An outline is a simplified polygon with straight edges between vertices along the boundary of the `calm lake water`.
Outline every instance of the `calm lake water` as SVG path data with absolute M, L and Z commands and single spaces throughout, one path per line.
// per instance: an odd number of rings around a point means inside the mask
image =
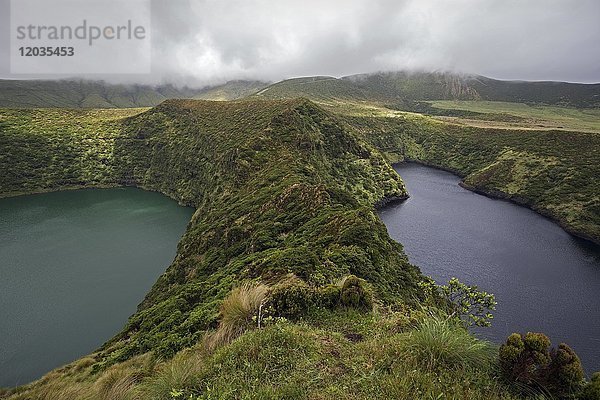
M 587 373 L 600 370 L 600 247 L 578 239 L 565 232 L 556 224 L 530 210 L 505 201 L 491 199 L 468 191 L 458 186 L 460 179 L 449 173 L 415 164 L 403 164 L 395 167 L 404 180 L 411 196 L 407 201 L 384 209 L 379 213 L 392 238 L 403 244 L 411 262 L 439 283 L 445 283 L 452 277 L 495 294 L 498 304 L 492 328 L 478 329 L 478 334 L 499 343 L 513 332 L 537 331 L 546 333 L 555 345 L 562 341 L 572 346 L 581 358 Z
M 93 351 L 119 331 L 161 273 L 165 271 L 175 255 L 177 244 L 194 210 L 179 205 L 162 195 L 133 188 L 91 189 L 25 196 L 0 200 L 0 386 L 13 386 L 26 383 L 37 378 L 52 369 Z

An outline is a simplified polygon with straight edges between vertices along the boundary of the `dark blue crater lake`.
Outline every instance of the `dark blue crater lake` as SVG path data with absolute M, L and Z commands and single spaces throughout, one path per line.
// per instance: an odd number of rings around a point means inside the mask
M 505 201 L 492 199 L 469 191 L 459 186 L 460 178 L 450 173 L 416 164 L 409 163 L 395 166 L 407 186 L 411 197 L 403 203 L 387 207 L 379 213 L 392 238 L 403 244 L 410 261 L 439 283 L 445 283 L 452 277 L 495 294 L 498 304 L 492 327 L 477 329 L 477 334 L 498 343 L 502 341 L 512 332 L 545 332 L 556 346 L 562 341 L 572 346 L 580 356 L 588 374 L 600 369 L 600 247 L 576 238 L 562 230 L 557 224 L 526 208 Z
M 13 386 L 26 383 L 38 378 L 50 370 L 91 352 L 119 331 L 161 273 L 165 271 L 175 256 L 177 244 L 193 212 L 192 208 L 182 207 L 163 195 L 132 188 L 90 189 L 25 196 L 0 200 L 0 386 Z

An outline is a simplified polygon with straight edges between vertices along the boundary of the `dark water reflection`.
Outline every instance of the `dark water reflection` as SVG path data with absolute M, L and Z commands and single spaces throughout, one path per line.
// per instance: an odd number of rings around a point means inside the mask
M 444 282 L 455 276 L 465 283 L 478 285 L 481 289 L 494 293 L 499 304 L 492 327 L 477 331 L 481 335 L 499 343 L 513 332 L 541 331 L 547 334 L 555 344 L 563 341 L 571 345 L 581 357 L 587 372 L 600 370 L 600 247 L 573 237 L 561 229 L 558 225 L 528 209 L 506 202 L 475 194 L 458 186 L 460 179 L 449 173 L 415 164 L 403 164 L 395 167 L 407 185 L 411 198 L 401 204 L 387 207 L 379 213 L 392 237 L 403 244 L 410 260 L 438 282 Z

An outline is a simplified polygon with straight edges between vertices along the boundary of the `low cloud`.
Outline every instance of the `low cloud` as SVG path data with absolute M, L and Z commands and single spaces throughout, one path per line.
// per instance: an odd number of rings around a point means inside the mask
M 341 1 L 291 0 L 276 1 L 258 0 L 154 0 L 152 10 L 152 71 L 151 75 L 106 76 L 101 78 L 113 81 L 201 86 L 237 79 L 252 79 L 274 81 L 296 76 L 319 75 L 343 76 L 356 73 L 407 69 L 442 70 L 479 74 L 502 79 L 555 80 L 586 82 L 600 82 L 600 3 L 596 0 L 381 0 L 345 0 Z

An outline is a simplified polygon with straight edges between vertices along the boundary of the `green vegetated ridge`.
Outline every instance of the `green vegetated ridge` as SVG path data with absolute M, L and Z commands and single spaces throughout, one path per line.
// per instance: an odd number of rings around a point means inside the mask
M 347 121 L 362 131 L 367 139 L 385 153 L 392 162 L 411 160 L 455 172 L 464 178 L 464 186 L 469 189 L 495 197 L 508 199 L 527 206 L 555 220 L 566 230 L 578 236 L 600 243 L 600 184 L 597 178 L 600 174 L 600 135 L 592 133 L 557 131 L 482 128 L 461 126 L 440 122 L 428 117 L 411 114 L 405 114 L 391 117 L 346 116 Z
M 166 358 L 198 341 L 206 330 L 215 326 L 220 302 L 238 281 L 257 279 L 273 283 L 292 276 L 314 286 L 325 285 L 351 273 L 369 281 L 384 303 L 415 299 L 418 294 L 419 271 L 407 262 L 400 245 L 391 240 L 372 206 L 378 202 L 407 196 L 402 181 L 379 153 L 336 118 L 306 100 L 263 102 L 212 102 L 171 100 L 145 112 L 136 111 L 2 110 L 0 124 L 1 169 L 10 173 L 3 175 L 0 190 L 9 195 L 84 186 L 134 185 L 161 192 L 197 209 L 179 246 L 176 259 L 152 289 L 122 332 L 94 355 L 94 367 L 100 369 L 149 351 Z
M 118 84 L 110 84 L 102 81 L 68 80 L 51 81 L 45 80 L 0 80 L 0 108 L 118 108 L 149 107 L 157 105 L 166 99 L 183 98 L 194 98 L 210 100 L 232 100 L 247 96 L 257 91 L 268 84 L 255 81 L 234 81 L 221 85 L 201 88 L 178 87 L 171 85 L 152 86 L 148 85 Z
M 552 154 L 542 153 L 534 135 L 520 147 L 513 146 L 518 133 L 466 130 L 407 113 L 406 118 L 335 114 L 306 99 L 291 100 L 215 102 L 171 99 L 149 110 L 0 110 L 0 169 L 11 172 L 0 177 L 0 192 L 9 195 L 77 187 L 131 185 L 158 191 L 197 209 L 179 244 L 175 260 L 161 276 L 121 332 L 94 353 L 54 371 L 35 383 L 0 393 L 10 399 L 61 399 L 366 398 L 452 398 L 495 399 L 536 398 L 544 389 L 524 381 L 515 385 L 503 377 L 497 348 L 470 335 L 458 321 L 448 316 L 445 302 L 422 291 L 424 281 L 417 268 L 409 264 L 400 244 L 391 240 L 374 207 L 407 196 L 403 183 L 387 161 L 405 157 L 464 171 L 468 182 L 493 178 L 482 173 L 490 163 L 502 163 L 518 151 L 543 174 Z M 555 385 L 558 378 L 576 377 L 559 386 L 559 396 L 573 397 L 581 389 L 581 372 L 575 368 L 577 358 L 548 358 L 538 374 Z M 516 192 L 535 181 L 526 176 L 515 182 Z M 520 368 L 520 353 L 507 361 L 514 370 Z M 541 133 L 557 141 L 564 140 L 561 132 Z M 547 375 L 545 371 L 560 371 L 568 367 L 574 374 Z M 586 389 L 595 397 L 595 386 L 589 384 Z M 494 139 L 481 142 L 481 134 Z
M 246 279 L 277 281 L 290 273 L 314 285 L 324 284 L 352 273 L 371 282 L 385 301 L 416 295 L 417 270 L 408 264 L 399 246 L 392 241 L 374 212 L 373 204 L 387 198 L 405 197 L 406 193 L 401 180 L 378 153 L 329 115 L 309 102 L 300 100 L 283 102 L 260 102 L 218 103 L 187 101 L 170 101 L 124 122 L 124 134 L 115 144 L 115 153 L 120 169 L 117 174 L 121 182 L 159 191 L 198 208 L 179 246 L 175 262 L 157 282 L 123 332 L 104 348 L 99 359 L 103 363 L 120 361 L 149 350 L 168 356 L 198 340 L 204 330 L 216 324 L 218 304 L 236 282 Z
M 359 75 L 338 79 L 326 77 L 305 78 L 280 82 L 258 92 L 254 97 L 281 98 L 293 97 L 297 93 L 307 96 L 338 115 L 363 133 L 366 139 L 388 155 L 392 162 L 411 160 L 450 170 L 464 177 L 464 187 L 492 196 L 509 199 L 532 209 L 555 220 L 570 233 L 600 244 L 600 186 L 597 178 L 600 174 L 600 116 L 597 109 L 600 96 L 600 85 L 547 82 L 513 82 L 492 80 L 488 78 L 441 73 L 405 73 L 399 72 Z M 442 121 L 418 113 L 451 118 Z M 497 100 L 492 103 L 483 99 Z M 579 109 L 564 106 L 584 107 Z M 520 101 L 512 103 L 501 101 Z
M 581 108 L 592 108 L 600 106 L 600 84 L 583 84 L 559 82 L 533 82 L 496 80 L 481 76 L 438 72 L 406 72 L 400 71 L 353 75 L 341 78 L 325 77 L 309 77 L 284 80 L 267 87 L 257 93 L 256 97 L 269 98 L 286 98 L 304 96 L 315 100 L 334 99 L 373 101 L 396 104 L 410 112 L 413 101 L 448 100 L 482 100 L 521 103 L 556 105 Z
M 398 71 L 353 75 L 340 78 L 321 76 L 294 78 L 271 84 L 265 82 L 240 80 L 202 88 L 178 87 L 171 85 L 152 86 L 148 85 L 112 84 L 99 81 L 73 80 L 48 81 L 40 80 L 0 80 L 0 108 L 44 108 L 53 107 L 84 108 L 107 108 L 152 107 L 167 99 L 180 98 L 214 100 L 234 100 L 249 96 L 267 99 L 276 99 L 305 97 L 318 101 L 337 99 L 386 103 L 403 110 L 421 112 L 422 106 L 417 103 L 424 101 L 453 100 L 476 101 L 480 100 L 582 108 L 600 108 L 600 84 L 584 84 L 560 82 L 534 82 L 497 80 L 481 76 L 441 72 Z M 449 113 L 434 109 L 439 116 Z

